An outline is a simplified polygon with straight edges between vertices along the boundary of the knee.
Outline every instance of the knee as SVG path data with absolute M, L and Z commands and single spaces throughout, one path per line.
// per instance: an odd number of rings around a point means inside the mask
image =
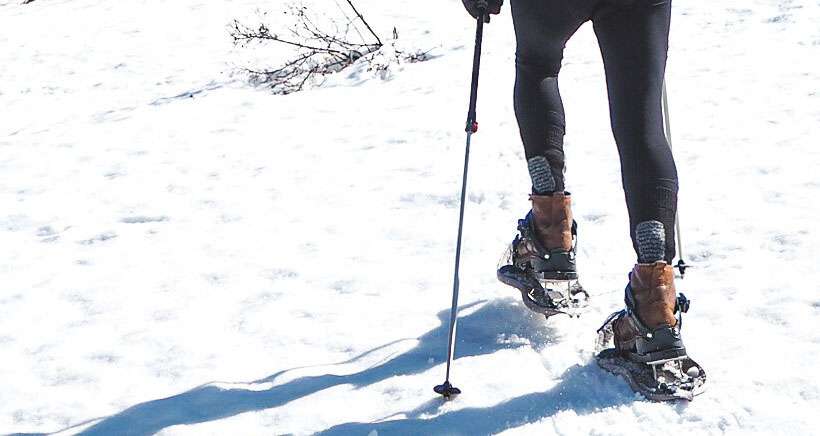
M 631 161 L 640 166 L 651 166 L 671 162 L 673 159 L 672 153 L 662 128 L 646 128 L 636 124 L 627 127 L 623 126 L 613 125 L 613 135 L 618 146 L 619 151 L 626 160 Z
M 528 76 L 537 81 L 541 81 L 548 77 L 556 78 L 560 72 L 562 57 L 562 51 L 548 50 L 542 53 L 534 53 L 519 50 L 516 54 L 516 69 L 518 73 Z

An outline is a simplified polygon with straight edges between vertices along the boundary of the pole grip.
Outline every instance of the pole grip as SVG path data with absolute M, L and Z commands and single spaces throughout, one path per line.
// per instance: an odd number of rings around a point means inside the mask
M 468 133 L 476 133 L 478 128 L 476 108 L 477 106 L 477 97 L 479 78 L 481 52 L 483 39 L 483 30 L 487 12 L 486 1 L 477 20 L 473 63 L 471 89 L 470 100 L 466 125 L 465 130 Z

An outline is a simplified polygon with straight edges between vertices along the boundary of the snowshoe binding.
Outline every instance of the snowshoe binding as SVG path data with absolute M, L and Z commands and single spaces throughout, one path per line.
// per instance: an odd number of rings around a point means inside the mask
M 518 234 L 506 251 L 499 263 L 497 273 L 498 280 L 520 291 L 524 304 L 532 311 L 549 317 L 558 314 L 577 316 L 576 310 L 582 307 L 588 299 L 588 295 L 579 282 L 576 267 L 577 225 L 572 219 L 569 209 L 569 194 L 555 194 L 551 196 L 532 196 L 533 208 L 526 217 L 518 222 Z M 544 241 L 551 242 L 557 248 L 548 248 Z
M 599 329 L 597 364 L 604 369 L 625 379 L 636 392 L 653 401 L 691 400 L 704 391 L 706 376 L 704 369 L 688 355 L 681 339 L 682 314 L 688 312 L 690 301 L 682 294 L 675 295 L 672 267 L 662 261 L 654 264 L 638 264 L 630 277 L 630 282 L 625 291 L 626 308 L 611 315 Z M 615 348 L 606 348 L 613 341 Z

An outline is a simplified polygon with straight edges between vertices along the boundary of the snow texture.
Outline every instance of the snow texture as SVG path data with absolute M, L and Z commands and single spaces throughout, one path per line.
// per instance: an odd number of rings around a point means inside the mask
M 323 87 L 283 97 L 249 85 L 235 67 L 266 59 L 266 49 L 237 50 L 231 44 L 227 28 L 233 18 L 253 19 L 257 7 L 277 13 L 278 3 L 258 0 L 38 0 L 23 6 L 18 0 L 0 0 L 0 248 L 0 433 L 123 435 L 325 434 L 330 435 L 444 434 L 623 434 L 816 434 L 820 425 L 820 334 L 819 203 L 820 5 L 816 0 L 739 0 L 675 2 L 668 77 L 675 149 L 681 178 L 680 203 L 684 256 L 694 267 L 677 286 L 693 300 L 683 331 L 689 351 L 709 371 L 708 391 L 691 404 L 655 404 L 643 400 L 592 362 L 595 330 L 608 313 L 621 307 L 626 274 L 634 262 L 614 142 L 609 127 L 603 71 L 592 28 L 586 24 L 568 44 L 561 79 L 567 114 L 567 179 L 580 229 L 579 267 L 594 300 L 580 320 L 535 317 L 495 277 L 495 262 L 527 208 L 530 183 L 512 109 L 514 38 L 508 7 L 487 27 L 478 115 L 481 128 L 473 142 L 461 278 L 461 318 L 452 380 L 465 394 L 443 403 L 431 391 L 443 378 L 474 25 L 457 1 L 357 1 L 378 32 L 389 36 L 395 25 L 404 44 L 434 52 L 429 62 L 391 66 L 390 74 L 377 74 L 360 65 L 331 78 Z

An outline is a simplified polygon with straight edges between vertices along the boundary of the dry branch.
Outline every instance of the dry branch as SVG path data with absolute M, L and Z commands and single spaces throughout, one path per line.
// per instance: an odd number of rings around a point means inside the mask
M 344 20 L 331 20 L 329 25 L 319 26 L 306 7 L 291 6 L 286 14 L 294 17 L 297 22 L 283 32 L 272 32 L 267 25 L 263 24 L 251 27 L 234 20 L 231 35 L 236 45 L 246 46 L 252 43 L 269 42 L 289 47 L 293 52 L 293 58 L 280 66 L 272 69 L 244 69 L 250 74 L 253 82 L 269 85 L 275 93 L 286 94 L 302 90 L 313 79 L 321 80 L 324 76 L 343 70 L 363 58 L 372 64 L 368 69 L 381 71 L 387 67 L 374 61 L 375 56 L 384 46 L 383 41 L 351 0 L 345 0 L 352 13 L 349 17 L 338 3 Z M 427 53 L 418 52 L 410 54 L 396 51 L 397 61 L 400 57 L 409 62 L 417 62 L 427 59 Z M 351 33 L 358 35 L 362 42 L 354 42 L 350 37 Z M 364 26 L 365 32 L 358 26 Z

